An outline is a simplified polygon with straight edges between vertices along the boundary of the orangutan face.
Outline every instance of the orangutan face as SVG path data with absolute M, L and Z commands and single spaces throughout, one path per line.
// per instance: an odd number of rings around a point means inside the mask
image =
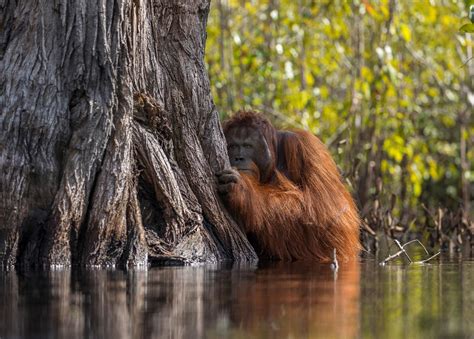
M 272 157 L 267 142 L 261 133 L 256 129 L 249 127 L 236 127 L 229 130 L 226 134 L 228 153 L 231 166 L 242 172 L 252 175 L 258 179 L 265 177 L 271 169 L 272 163 Z

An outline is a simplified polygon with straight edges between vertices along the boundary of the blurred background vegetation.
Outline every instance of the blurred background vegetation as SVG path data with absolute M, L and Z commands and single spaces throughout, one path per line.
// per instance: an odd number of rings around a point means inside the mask
M 421 0 L 411 1 L 383 0 L 328 1 L 294 0 L 213 0 L 209 19 L 206 58 L 215 102 L 223 117 L 240 109 L 254 109 L 264 112 L 278 127 L 307 129 L 320 137 L 330 149 L 357 201 L 364 220 L 364 242 L 367 248 L 376 247 L 381 234 L 404 239 L 416 237 L 435 247 L 439 245 L 455 250 L 461 250 L 472 241 L 473 224 L 474 158 L 473 139 L 474 75 L 474 34 L 460 33 L 459 28 L 468 21 L 468 8 L 474 1 Z

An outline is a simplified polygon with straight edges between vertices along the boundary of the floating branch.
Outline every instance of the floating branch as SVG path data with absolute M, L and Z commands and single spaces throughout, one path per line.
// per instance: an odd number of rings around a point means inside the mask
M 401 250 L 394 254 L 389 256 L 383 260 L 383 261 L 379 264 L 383 266 L 384 265 L 389 261 L 393 259 L 394 259 L 399 256 L 406 251 L 402 250 L 404 249 Z
M 427 259 L 421 261 L 413 262 L 416 264 L 423 264 L 438 256 L 439 254 L 440 256 L 440 252 L 437 252 L 437 253 Z
M 411 263 L 413 262 L 406 251 L 405 250 L 403 246 L 401 245 L 399 241 L 395 239 L 396 240 L 394 240 L 396 244 L 399 248 L 402 253 L 404 253 L 407 258 L 410 262 Z
M 415 239 L 408 242 L 403 245 L 401 245 L 401 244 L 398 240 L 394 239 L 394 241 L 399 248 L 400 250 L 394 254 L 390 255 L 381 262 L 380 265 L 384 265 L 388 262 L 398 257 L 403 254 L 406 256 L 410 263 L 411 264 L 423 264 L 438 256 L 441 252 L 438 252 L 432 256 L 424 260 L 420 261 L 413 261 L 408 254 L 405 249 L 405 247 L 415 242 L 416 242 L 421 245 L 427 255 L 429 255 L 429 253 L 426 248 L 419 240 Z

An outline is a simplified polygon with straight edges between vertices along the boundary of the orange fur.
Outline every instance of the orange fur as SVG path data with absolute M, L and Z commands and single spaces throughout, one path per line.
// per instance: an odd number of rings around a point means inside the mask
M 267 141 L 274 160 L 272 167 L 273 174 L 264 183 L 241 172 L 242 180 L 233 188 L 228 197 L 227 205 L 243 229 L 256 240 L 258 248 L 263 256 L 284 260 L 315 259 L 322 262 L 332 261 L 333 249 L 337 250 L 337 259 L 345 261 L 356 258 L 360 249 L 359 234 L 359 216 L 352 197 L 344 186 L 334 161 L 323 143 L 311 133 L 299 130 L 288 133 L 276 130 L 267 119 L 255 112 L 240 112 L 224 123 L 224 130 L 226 134 L 231 128 L 252 127 L 259 129 Z

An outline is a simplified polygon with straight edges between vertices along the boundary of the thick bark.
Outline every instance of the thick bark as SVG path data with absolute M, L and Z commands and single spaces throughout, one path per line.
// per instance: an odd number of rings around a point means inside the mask
M 213 174 L 228 165 L 225 142 L 210 92 L 208 77 L 203 63 L 209 1 L 109 0 L 96 1 L 38 0 L 26 1 L 0 0 L 0 8 L 3 14 L 0 24 L 0 174 L 0 262 L 7 267 L 19 263 L 27 265 L 146 265 L 148 261 L 169 262 L 217 261 L 225 259 L 255 260 L 255 254 L 245 237 L 223 208 L 216 194 Z

